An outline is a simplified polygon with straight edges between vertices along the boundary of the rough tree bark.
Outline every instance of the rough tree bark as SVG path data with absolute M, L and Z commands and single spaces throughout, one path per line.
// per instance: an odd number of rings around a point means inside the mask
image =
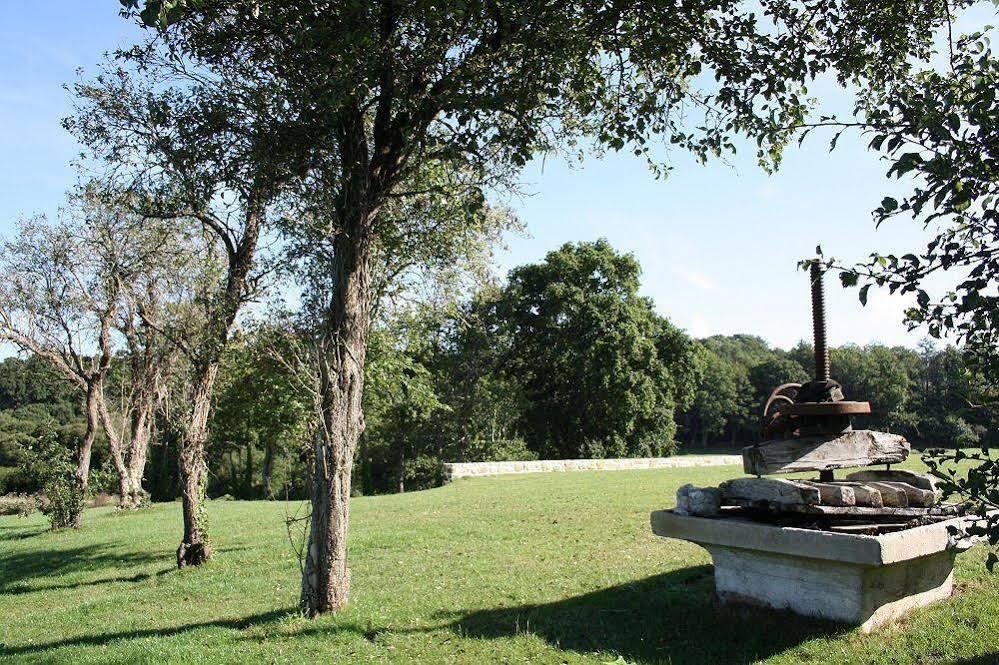
M 101 389 L 100 382 L 95 380 L 87 383 L 86 388 L 85 405 L 87 416 L 87 423 L 86 430 L 77 450 L 77 468 L 75 474 L 75 481 L 81 496 L 85 496 L 89 485 L 89 473 L 91 464 L 92 450 L 99 423 L 99 406 Z M 73 528 L 80 528 L 82 524 L 82 511 L 73 518 Z
M 121 499 L 121 507 L 125 509 L 133 509 L 141 507 L 146 499 L 146 494 L 142 487 L 142 483 L 151 434 L 153 405 L 149 404 L 147 409 L 133 415 L 130 446 L 126 452 L 125 464 L 126 468 L 127 488 Z
M 98 396 L 97 410 L 105 433 L 108 439 L 110 455 L 115 466 L 119 481 L 120 505 L 121 509 L 136 509 L 142 506 L 145 495 L 142 488 L 142 481 L 151 433 L 152 419 L 155 397 L 151 395 L 138 397 L 131 407 L 128 444 L 124 442 L 112 419 L 101 390 Z
M 182 440 L 179 459 L 184 529 L 183 539 L 177 550 L 178 567 L 201 565 L 211 557 L 211 548 L 207 536 L 203 505 L 207 480 L 207 470 L 204 452 L 208 431 L 208 418 L 210 414 L 212 393 L 219 363 L 214 361 L 196 369 L 194 388 L 192 394 L 192 416 Z
M 180 446 L 179 465 L 183 510 L 183 538 L 177 550 L 178 568 L 200 565 L 210 559 L 212 552 L 207 536 L 203 503 L 207 482 L 207 468 L 204 451 L 215 381 L 233 324 L 250 292 L 249 276 L 253 268 L 263 219 L 263 210 L 253 202 L 253 196 L 248 204 L 241 236 L 237 243 L 213 226 L 226 243 L 228 255 L 226 282 L 216 310 L 209 312 L 208 329 L 200 348 L 191 353 L 194 366 L 190 418 Z
M 348 600 L 351 576 L 346 552 L 352 467 L 355 453 L 364 427 L 362 408 L 363 377 L 372 303 L 370 218 L 366 217 L 338 237 L 334 245 L 333 278 L 334 290 L 319 353 L 321 407 L 320 436 L 316 438 L 315 467 L 309 539 L 302 579 L 301 601 L 304 612 L 309 616 L 338 611 Z

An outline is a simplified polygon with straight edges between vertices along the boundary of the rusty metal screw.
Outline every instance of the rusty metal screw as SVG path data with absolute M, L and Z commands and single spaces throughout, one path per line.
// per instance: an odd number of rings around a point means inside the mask
M 810 269 L 812 306 L 814 349 L 815 377 L 816 381 L 830 381 L 830 364 L 826 333 L 825 308 L 823 285 L 823 273 L 817 261 L 811 264 Z

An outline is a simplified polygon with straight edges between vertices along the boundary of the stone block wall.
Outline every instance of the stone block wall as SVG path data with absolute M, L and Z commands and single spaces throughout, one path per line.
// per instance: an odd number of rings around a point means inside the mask
M 447 482 L 463 478 L 510 474 L 578 471 L 603 471 L 672 468 L 697 467 L 725 465 L 742 465 L 742 457 L 738 455 L 684 455 L 679 456 L 652 458 L 625 458 L 515 461 L 489 462 L 449 463 L 444 464 L 445 477 Z

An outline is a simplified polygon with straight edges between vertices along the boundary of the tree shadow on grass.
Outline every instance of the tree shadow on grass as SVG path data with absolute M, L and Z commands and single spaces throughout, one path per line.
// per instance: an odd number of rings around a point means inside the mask
M 0 541 L 13 541 L 26 539 L 41 535 L 50 531 L 50 528 L 45 526 L 32 528 L 17 524 L 11 525 L 0 525 Z
M 464 636 L 491 639 L 527 634 L 539 637 L 556 647 L 581 653 L 610 652 L 630 662 L 717 663 L 742 663 L 756 661 L 782 652 L 813 638 L 835 636 L 850 630 L 844 625 L 764 609 L 719 605 L 714 599 L 712 567 L 707 565 L 676 571 L 550 603 L 484 610 L 458 616 L 448 628 Z
M 71 589 L 120 583 L 137 583 L 165 575 L 176 569 L 171 567 L 154 573 L 140 573 L 128 576 L 116 576 L 72 583 L 49 585 L 35 587 L 23 582 L 0 588 L 0 595 L 18 595 Z
M 152 552 L 122 553 L 103 545 L 89 545 L 66 548 L 21 552 L 0 556 L 0 594 L 23 593 L 34 591 L 30 583 L 37 578 L 48 578 L 54 575 L 60 575 L 107 568 L 119 568 L 146 564 L 156 561 L 170 560 L 168 554 Z M 63 588 L 69 588 L 75 585 L 68 584 Z M 88 583 L 82 581 L 79 587 Z
M 15 646 L 0 644 L 0 657 L 6 657 L 32 655 L 42 655 L 57 649 L 69 647 L 102 647 L 119 641 L 149 638 L 168 638 L 203 629 L 220 628 L 241 631 L 262 624 L 278 621 L 294 613 L 294 608 L 276 610 L 240 618 L 224 619 L 186 624 L 172 627 L 144 629 L 79 636 L 46 643 Z

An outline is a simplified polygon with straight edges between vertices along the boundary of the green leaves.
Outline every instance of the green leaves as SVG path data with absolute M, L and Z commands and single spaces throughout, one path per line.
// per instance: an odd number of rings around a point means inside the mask
M 119 0 L 125 11 L 138 11 L 138 17 L 145 25 L 163 30 L 182 19 L 190 12 L 199 9 L 205 5 L 207 0 Z
M 860 301 L 862 305 L 866 306 L 868 301 L 868 294 L 871 286 L 870 282 L 861 287 L 858 296 Z

